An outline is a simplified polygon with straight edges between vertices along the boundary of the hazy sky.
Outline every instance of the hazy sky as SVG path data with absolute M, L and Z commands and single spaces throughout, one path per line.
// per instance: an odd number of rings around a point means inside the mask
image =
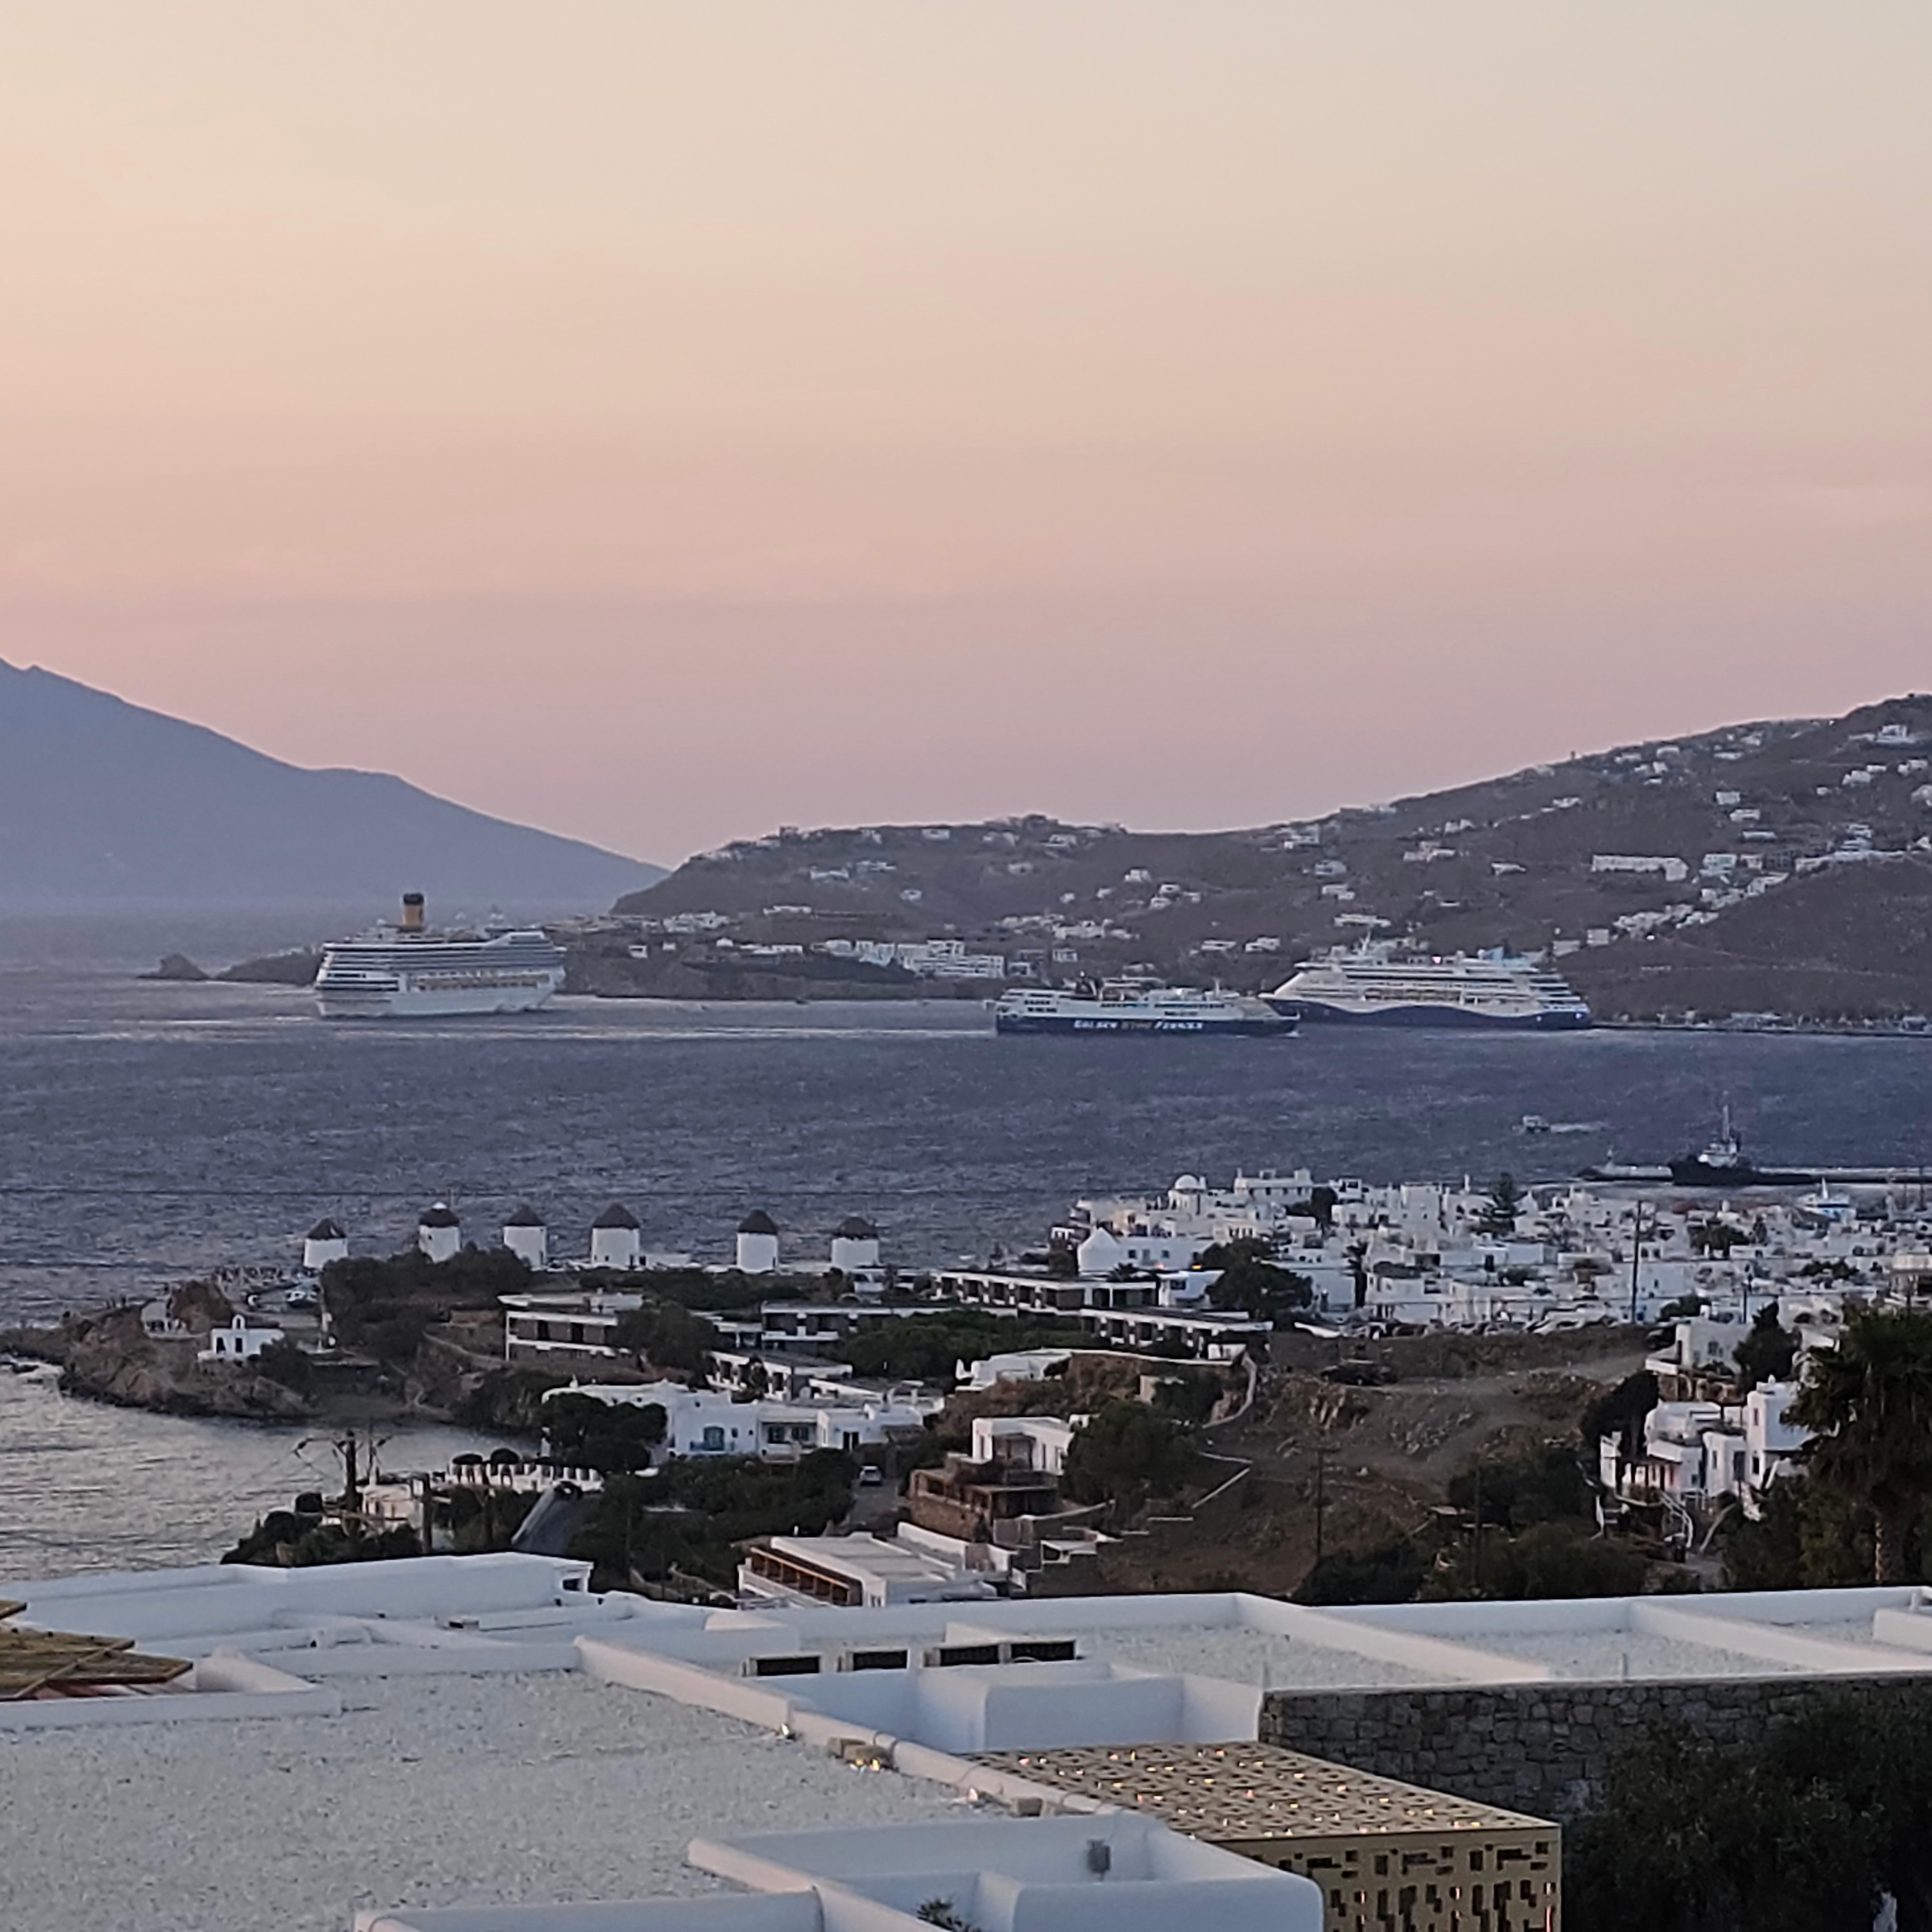
M 1150 826 L 1262 822 L 1396 794 L 1588 746 L 1932 687 L 1932 11 L 1922 2 L 1330 0 L 9 0 L 0 13 L 0 650 L 212 724 L 298 762 L 386 766 L 474 804 L 662 860 L 774 824 L 1049 812 Z

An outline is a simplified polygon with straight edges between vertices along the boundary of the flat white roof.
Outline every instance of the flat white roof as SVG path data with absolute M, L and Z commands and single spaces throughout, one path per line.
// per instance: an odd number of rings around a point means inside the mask
M 4 1894 L 32 1910 L 34 1932 L 145 1932 L 190 1926 L 201 1932 L 345 1932 L 356 1907 L 529 1903 L 707 1893 L 716 1882 L 686 1863 L 686 1846 L 696 1837 L 956 1816 L 952 1792 L 924 1780 L 862 1772 L 729 1717 L 596 1682 L 579 1672 L 530 1676 L 403 1678 L 355 1685 L 356 1708 L 337 1718 L 232 1724 L 187 1724 L 0 1738 L 0 1796 L 8 1825 Z
M 958 1573 L 956 1565 L 933 1552 L 898 1541 L 856 1534 L 848 1536 L 772 1536 L 768 1540 L 773 1551 L 842 1574 L 870 1576 L 884 1582 L 920 1582 L 950 1579 Z

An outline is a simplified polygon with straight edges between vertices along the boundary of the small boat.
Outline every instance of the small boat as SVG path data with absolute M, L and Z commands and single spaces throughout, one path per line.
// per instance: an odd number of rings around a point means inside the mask
M 1727 1104 L 1724 1107 L 1720 1132 L 1702 1151 L 1680 1156 L 1669 1163 L 1670 1178 L 1678 1186 L 1739 1187 L 1802 1185 L 1812 1177 L 1805 1174 L 1760 1169 L 1744 1153 Z

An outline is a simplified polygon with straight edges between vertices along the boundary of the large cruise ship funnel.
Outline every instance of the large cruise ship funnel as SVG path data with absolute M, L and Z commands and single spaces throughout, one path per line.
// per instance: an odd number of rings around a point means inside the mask
M 422 931 L 425 923 L 424 896 L 418 892 L 409 892 L 403 894 L 401 926 L 404 931 Z

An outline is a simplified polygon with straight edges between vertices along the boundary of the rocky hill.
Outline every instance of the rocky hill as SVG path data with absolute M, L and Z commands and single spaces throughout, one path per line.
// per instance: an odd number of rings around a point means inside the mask
M 1142 832 L 1030 817 L 983 824 L 784 830 L 692 859 L 648 894 L 622 899 L 615 912 L 682 954 L 710 958 L 750 947 L 949 937 L 1027 962 L 1048 977 L 1145 966 L 1178 980 L 1262 987 L 1316 950 L 1376 938 L 1425 950 L 1549 950 L 1604 1015 L 1777 1012 L 1816 1018 L 1893 1017 L 1932 1007 L 1932 698 L 1910 695 L 1831 719 L 1762 722 L 1538 766 L 1488 782 L 1310 820 L 1208 835 Z
M 368 904 L 372 913 L 387 912 L 404 888 L 425 890 L 434 908 L 480 915 L 494 905 L 517 913 L 580 910 L 662 877 L 661 869 L 586 844 L 485 816 L 383 774 L 294 767 L 216 734 L 44 671 L 0 664 L 0 910 L 200 909 Z

